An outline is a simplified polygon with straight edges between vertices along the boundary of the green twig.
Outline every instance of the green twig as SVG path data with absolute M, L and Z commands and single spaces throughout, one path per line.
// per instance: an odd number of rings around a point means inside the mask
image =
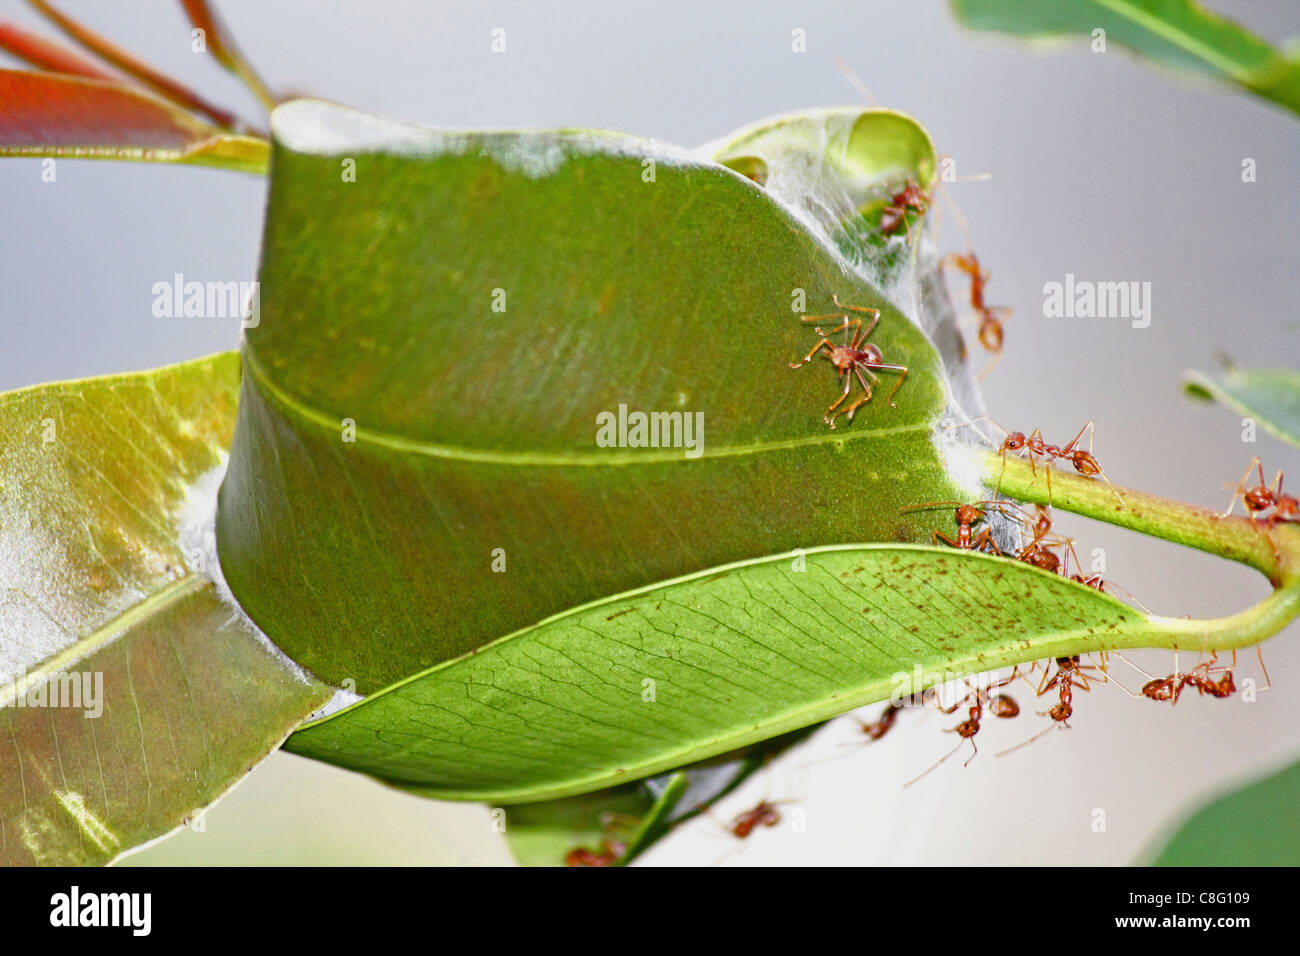
M 1255 568 L 1267 577 L 1275 591 L 1250 609 L 1224 618 L 1208 619 L 1149 617 L 1150 627 L 1138 630 L 1151 646 L 1227 650 L 1251 646 L 1277 633 L 1300 614 L 1300 527 L 1283 523 L 1271 529 L 1246 517 L 1221 517 L 1214 511 L 1131 489 L 1112 489 L 1103 480 L 1052 470 L 1050 478 L 1042 462 L 1037 466 L 990 451 L 984 454 L 985 479 L 1007 496 L 1054 507 L 1197 549 Z

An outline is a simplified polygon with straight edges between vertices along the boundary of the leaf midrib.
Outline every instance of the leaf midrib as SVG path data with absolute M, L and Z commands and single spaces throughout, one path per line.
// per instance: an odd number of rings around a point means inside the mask
M 1233 59 L 1220 55 L 1216 49 L 1205 44 L 1188 32 L 1179 28 L 1176 24 L 1166 22 L 1136 7 L 1132 0 L 1093 0 L 1098 6 L 1102 7 L 1201 59 L 1206 63 L 1214 66 L 1244 85 L 1249 85 L 1258 72 L 1258 68 L 1250 68 Z
M 414 439 L 355 425 L 355 439 L 401 453 L 480 464 L 511 466 L 615 466 L 648 464 L 671 461 L 712 459 L 744 456 L 830 443 L 841 445 L 851 441 L 933 431 L 933 424 L 927 422 L 876 429 L 856 429 L 835 434 L 825 432 L 801 438 L 742 445 L 711 447 L 706 445 L 698 458 L 685 460 L 684 449 L 653 449 L 632 453 L 616 449 L 588 452 L 558 451 L 548 452 L 526 451 L 517 452 L 500 449 L 479 449 Z M 263 395 L 303 420 L 333 433 L 339 433 L 342 421 L 313 406 L 275 384 L 250 349 L 246 347 L 242 355 L 245 372 L 250 375 Z
M 103 649 L 136 625 L 166 610 L 208 583 L 206 578 L 191 574 L 153 593 L 41 662 L 34 668 L 25 670 L 21 676 L 15 674 L 0 687 L 0 708 L 7 707 L 50 673 L 57 673 Z

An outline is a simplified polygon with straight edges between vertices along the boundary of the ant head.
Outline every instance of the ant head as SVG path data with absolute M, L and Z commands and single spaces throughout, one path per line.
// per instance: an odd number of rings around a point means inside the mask
M 1026 446 L 1026 437 L 1024 433 L 1018 431 L 1009 433 L 1003 444 L 1003 451 L 1018 451 Z
M 1274 496 L 1271 490 L 1266 487 L 1260 486 L 1244 491 L 1243 498 L 1246 508 L 1252 512 L 1264 510 L 1274 505 Z
M 984 517 L 984 513 L 981 509 L 974 505 L 968 504 L 964 504 L 957 508 L 955 515 L 957 523 L 961 525 L 970 525 L 980 520 Z
M 1051 707 L 1048 713 L 1055 722 L 1063 722 L 1069 719 L 1072 715 L 1072 707 L 1066 703 L 1062 702 Z

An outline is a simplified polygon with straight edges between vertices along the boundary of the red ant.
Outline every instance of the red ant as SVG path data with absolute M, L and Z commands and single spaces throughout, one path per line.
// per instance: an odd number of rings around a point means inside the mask
M 873 723 L 869 723 L 858 719 L 862 732 L 871 740 L 879 740 L 894 726 L 899 712 L 904 705 L 900 704 L 889 703 L 879 720 Z
M 999 361 L 1003 350 L 1004 333 L 1002 321 L 1013 313 L 1008 307 L 990 307 L 985 304 L 984 291 L 990 276 L 981 266 L 975 253 L 971 251 L 966 254 L 953 254 L 946 257 L 941 264 L 956 267 L 970 278 L 970 303 L 979 322 L 978 339 L 985 350 L 993 354 L 993 358 L 980 375 L 982 380 Z
M 1127 590 L 1114 583 L 1104 580 L 1100 574 L 1070 573 L 1070 563 L 1072 558 L 1076 568 L 1082 569 L 1072 538 L 1059 536 L 1049 537 L 1052 527 L 1052 518 L 1049 510 L 1043 506 L 1035 504 L 1036 517 L 1024 516 L 1025 524 L 1031 535 L 1031 541 L 1016 552 L 1016 558 L 1050 573 L 1059 574 L 1074 582 L 1104 594 L 1110 594 L 1106 587 L 1116 588 L 1141 610 L 1150 614 L 1150 609 Z
M 1300 499 L 1282 492 L 1283 471 L 1279 470 L 1272 485 L 1265 485 L 1260 457 L 1254 457 L 1239 483 L 1227 510 L 1217 517 L 1224 518 L 1230 516 L 1238 498 L 1242 499 L 1244 507 L 1253 524 L 1260 513 L 1273 508 L 1273 513 L 1262 518 L 1266 528 L 1271 529 L 1279 524 L 1300 521 Z M 1249 488 L 1245 487 L 1252 470 L 1257 470 L 1260 484 Z
M 1174 673 L 1162 678 L 1156 678 L 1125 658 L 1126 662 L 1149 679 L 1142 687 L 1139 695 L 1157 702 L 1169 702 L 1175 705 L 1186 687 L 1193 687 L 1201 694 L 1223 699 L 1233 695 L 1237 691 L 1233 674 L 1237 666 L 1236 653 L 1234 649 L 1232 663 L 1229 667 L 1215 667 L 1218 657 L 1212 650 L 1209 659 L 1200 663 L 1187 673 L 1180 672 L 1176 656 Z M 1257 647 L 1257 656 L 1266 681 L 1265 691 L 1272 686 L 1262 658 L 1262 649 Z M 1214 672 L 1220 674 L 1217 680 L 1212 676 Z
M 1210 677 L 1212 660 L 1197 665 L 1191 672 L 1180 674 L 1176 667 L 1174 673 L 1166 677 L 1149 680 L 1141 689 L 1141 695 L 1154 701 L 1176 703 L 1187 686 L 1193 686 L 1202 694 L 1209 694 L 1214 697 L 1222 699 L 1232 695 L 1236 690 L 1231 668 L 1221 669 L 1221 677 L 1217 682 Z
M 1105 663 L 1098 665 L 1081 665 L 1079 655 L 1054 658 L 1057 669 L 1053 675 L 1049 665 L 1037 689 L 1037 695 L 1042 696 L 1056 686 L 1059 690 L 1060 702 L 1068 705 L 1072 699 L 1071 688 L 1075 687 L 1087 691 L 1091 690 L 1087 671 L 1100 671 L 1102 676 L 1093 676 L 1094 681 L 1101 683 L 1108 679 L 1105 675 L 1106 669 Z
M 737 815 L 727 828 L 732 835 L 739 839 L 747 839 L 758 826 L 773 827 L 779 824 L 782 818 L 776 804 L 763 799 L 756 806 Z
M 949 430 L 970 425 L 979 421 L 988 421 L 1008 435 L 999 447 L 1004 469 L 1007 452 L 1026 457 L 1036 477 L 1036 461 L 1041 458 L 1047 459 L 1046 477 L 1049 505 L 1051 500 L 1050 476 L 1052 461 L 1069 461 L 1077 472 L 1088 477 L 1100 476 L 1108 486 L 1122 509 L 1126 508 L 1122 496 L 1109 480 L 1092 451 L 1094 423 L 1089 420 L 1069 443 L 1063 446 L 1048 443 L 1042 438 L 1041 429 L 1036 429 L 1027 436 L 1021 431 L 1010 432 L 985 415 L 959 425 L 948 426 Z M 1084 450 L 1078 446 L 1085 432 L 1089 435 L 1089 450 Z M 996 488 L 1000 493 L 1001 471 Z
M 951 714 L 965 704 L 968 708 L 967 718 L 954 727 L 946 728 L 946 732 L 956 732 L 961 739 L 956 746 L 925 771 L 903 786 L 909 786 L 919 781 L 952 756 L 968 741 L 971 745 L 972 753 L 962 766 L 968 766 L 978 753 L 974 738 L 981 730 L 981 717 L 985 706 L 996 718 L 1009 719 L 1019 715 L 1019 705 L 1009 695 L 1001 694 L 990 695 L 987 690 L 1004 686 L 1020 676 L 1018 668 L 1014 668 L 1011 675 L 1005 679 L 994 683 L 987 688 L 977 688 L 950 708 L 943 708 L 936 700 L 935 705 L 942 713 Z
M 625 844 L 607 839 L 601 841 L 599 849 L 594 851 L 585 847 L 575 847 L 566 854 L 565 865 L 571 867 L 608 867 L 613 865 L 626 849 Z
M 880 347 L 866 341 L 880 319 L 880 311 L 873 308 L 841 304 L 833 294 L 832 299 L 837 308 L 851 310 L 873 316 L 864 330 L 860 318 L 851 318 L 844 312 L 802 317 L 801 321 L 808 323 L 833 318 L 842 319 L 842 324 L 828 334 L 844 331 L 847 344 L 835 346 L 819 326 L 815 330 L 821 339 L 800 362 L 790 364 L 790 368 L 797 369 L 808 363 L 819 351 L 826 349 L 839 377 L 844 380 L 844 388 L 840 397 L 828 409 L 823 419 L 833 430 L 835 417 L 847 413 L 848 420 L 852 420 L 857 409 L 872 399 L 872 387 L 863 376 L 864 372 L 874 383 L 879 381 L 873 370 L 890 370 L 902 373 L 889 397 L 889 406 L 896 408 L 893 398 L 901 386 L 909 371 L 906 366 L 885 364 Z M 865 395 L 846 409 L 836 410 L 849 397 L 854 377 L 861 385 Z M 853 329 L 853 336 L 849 341 L 849 331 Z
M 565 865 L 571 867 L 611 867 L 626 853 L 628 846 L 625 841 L 606 836 L 595 850 L 581 846 L 572 849 L 565 855 Z M 617 830 L 628 832 L 636 827 L 640 822 L 636 817 L 613 813 L 602 813 L 599 819 L 601 829 L 607 834 Z
M 932 530 L 932 545 L 937 546 L 938 542 L 942 541 L 952 547 L 964 550 L 987 551 L 999 556 L 1003 553 L 992 537 L 991 529 L 987 527 L 972 537 L 974 525 L 986 519 L 986 513 L 977 505 L 992 505 L 1001 507 L 1009 503 L 996 500 L 985 500 L 971 505 L 953 501 L 940 501 L 904 507 L 899 511 L 904 512 L 947 506 L 956 506 L 955 519 L 958 526 L 958 534 L 955 540 L 937 530 Z
M 906 228 L 909 245 L 911 241 L 910 224 L 907 217 L 907 210 L 913 210 L 919 215 L 924 215 L 931 201 L 931 193 L 924 191 L 916 182 L 908 181 L 900 192 L 892 195 L 888 204 L 884 207 L 881 220 L 881 232 L 885 235 L 895 234 L 900 226 Z
M 1039 716 L 1050 716 L 1052 723 L 1046 728 L 1026 741 L 996 755 L 1000 757 L 1033 743 L 1054 729 L 1069 729 L 1068 720 L 1073 716 L 1072 701 L 1072 692 L 1075 687 L 1086 691 L 1092 689 L 1086 671 L 1099 670 L 1105 675 L 1105 663 L 1098 667 L 1094 665 L 1081 665 L 1078 655 L 1055 658 L 1056 670 L 1053 675 L 1049 664 L 1036 691 L 1040 697 L 1056 687 L 1059 701 L 1045 712 L 1040 712 Z
M 1052 538 L 1048 538 L 1052 528 L 1052 520 L 1049 510 L 1043 506 L 1035 504 L 1036 517 L 1032 518 L 1026 514 L 1024 520 L 1032 536 L 1031 541 L 1016 553 L 1016 559 L 1027 563 L 1053 574 L 1060 572 L 1062 565 L 1062 558 L 1051 549 L 1070 546 L 1070 539 Z

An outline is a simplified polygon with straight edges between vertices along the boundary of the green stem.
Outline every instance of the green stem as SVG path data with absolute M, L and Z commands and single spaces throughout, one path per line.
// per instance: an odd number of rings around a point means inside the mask
M 985 479 L 1007 496 L 1034 503 L 1044 504 L 1197 549 L 1255 568 L 1267 577 L 1275 591 L 1250 609 L 1224 618 L 1202 620 L 1149 616 L 1149 627 L 1138 629 L 1148 646 L 1228 650 L 1251 646 L 1277 633 L 1300 614 L 1300 527 L 1285 524 L 1269 529 L 1245 517 L 1222 517 L 1210 510 L 1139 491 L 1110 486 L 1102 480 L 1032 465 L 1023 459 L 1006 459 L 992 451 L 983 453 Z

